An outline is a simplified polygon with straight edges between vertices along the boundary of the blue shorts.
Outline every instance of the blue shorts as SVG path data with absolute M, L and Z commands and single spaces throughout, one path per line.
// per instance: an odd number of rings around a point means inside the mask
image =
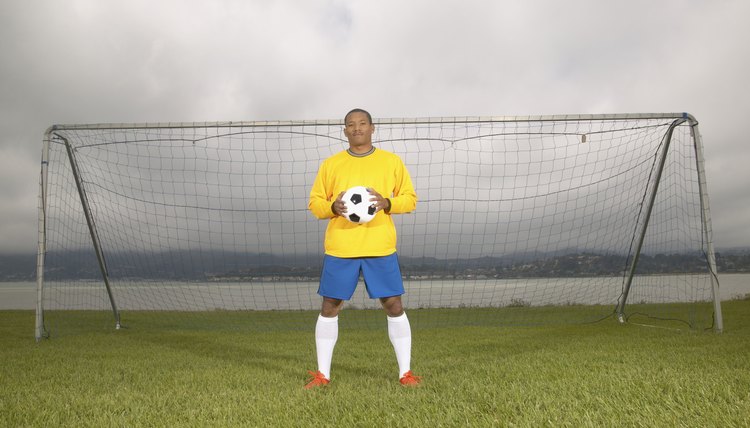
M 340 258 L 328 255 L 324 255 L 323 267 L 318 292 L 320 296 L 344 300 L 350 300 L 355 291 L 361 271 L 369 297 L 373 299 L 404 295 L 404 289 L 397 254 L 387 256 L 382 257 Z

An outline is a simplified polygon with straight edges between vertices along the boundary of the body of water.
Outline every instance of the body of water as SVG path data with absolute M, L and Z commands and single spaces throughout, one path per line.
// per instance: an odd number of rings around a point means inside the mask
M 430 307 L 582 304 L 616 304 L 622 289 L 622 278 L 599 277 L 595 278 L 497 279 L 460 280 L 407 281 L 404 302 L 407 308 Z M 120 310 L 256 310 L 275 309 L 279 310 L 316 309 L 320 308 L 320 298 L 317 294 L 317 283 L 305 282 L 204 283 L 113 282 L 114 298 Z M 639 277 L 633 282 L 628 303 L 658 303 L 682 301 L 711 300 L 710 283 L 705 275 L 666 275 Z M 47 283 L 45 293 L 45 309 L 109 309 L 109 299 L 102 283 L 96 282 L 79 282 L 73 285 L 58 283 Z M 0 310 L 17 309 L 36 309 L 36 282 L 0 282 Z M 728 300 L 750 294 L 750 274 L 725 274 L 719 276 L 721 300 Z M 346 304 L 350 307 L 376 308 L 380 305 L 366 296 L 365 287 L 361 282 L 353 299 Z

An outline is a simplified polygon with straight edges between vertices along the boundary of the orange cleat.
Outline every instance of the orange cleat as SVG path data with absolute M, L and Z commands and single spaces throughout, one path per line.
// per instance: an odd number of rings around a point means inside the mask
M 330 382 L 330 380 L 326 378 L 320 371 L 307 371 L 312 377 L 304 387 L 304 389 L 311 389 L 322 386 L 328 385 Z
M 400 378 L 399 382 L 404 386 L 410 387 L 414 386 L 418 386 L 421 382 L 421 378 L 422 377 L 413 375 L 412 370 L 408 371 Z

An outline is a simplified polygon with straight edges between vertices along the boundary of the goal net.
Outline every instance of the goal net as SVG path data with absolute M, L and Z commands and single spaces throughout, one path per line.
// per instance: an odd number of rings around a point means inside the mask
M 694 117 L 681 114 L 587 115 L 524 117 L 393 119 L 375 120 L 374 146 L 400 155 L 410 172 L 419 200 L 414 213 L 394 216 L 398 232 L 398 252 L 406 289 L 403 299 L 413 326 L 520 325 L 593 322 L 606 319 L 722 329 L 700 137 Z M 292 121 L 165 124 L 56 125 L 45 134 L 40 182 L 37 338 L 79 327 L 161 323 L 178 328 L 311 328 L 322 299 L 316 294 L 322 261 L 323 236 L 327 222 L 315 219 L 307 209 L 310 188 L 322 160 L 348 147 L 341 121 Z M 346 303 L 342 325 L 381 325 L 383 313 L 360 284 L 353 299 Z

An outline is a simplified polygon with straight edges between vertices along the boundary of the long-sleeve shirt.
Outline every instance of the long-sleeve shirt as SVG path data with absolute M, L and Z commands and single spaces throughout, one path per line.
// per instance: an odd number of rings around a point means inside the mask
M 403 162 L 397 155 L 381 149 L 376 149 L 367 155 L 359 156 L 345 150 L 324 160 L 320 167 L 310 194 L 309 208 L 318 219 L 330 219 L 326 230 L 324 244 L 325 254 L 343 258 L 387 256 L 396 252 L 397 236 L 392 214 L 406 213 L 415 210 L 417 198 L 410 176 Z M 370 222 L 363 224 L 355 224 L 340 216 L 334 215 L 331 206 L 339 194 L 354 186 L 362 186 L 374 189 L 384 197 L 390 199 L 391 208 L 387 214 L 384 210 L 379 211 Z

